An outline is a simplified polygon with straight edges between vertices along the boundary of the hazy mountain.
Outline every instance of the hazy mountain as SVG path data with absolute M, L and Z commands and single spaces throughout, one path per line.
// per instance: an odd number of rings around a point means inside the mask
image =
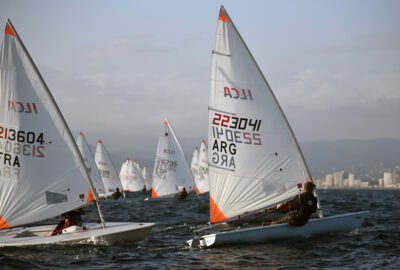
M 322 176 L 327 172 L 331 172 L 334 170 L 343 170 L 346 172 L 354 172 L 360 174 L 369 174 L 372 176 L 378 176 L 384 169 L 393 169 L 400 164 L 400 140 L 396 139 L 378 138 L 379 139 L 357 140 L 316 141 L 305 142 L 301 144 L 302 150 L 312 174 L 315 176 Z

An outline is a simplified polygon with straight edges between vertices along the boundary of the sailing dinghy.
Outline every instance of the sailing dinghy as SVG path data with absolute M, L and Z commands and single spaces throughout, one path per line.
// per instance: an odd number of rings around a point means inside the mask
M 0 55 L 0 88 L 0 145 L 2 149 L 0 167 L 0 247 L 9 246 L 27 246 L 43 244 L 88 242 L 127 243 L 138 241 L 146 238 L 154 223 L 130 223 L 124 222 L 104 223 L 101 213 L 96 190 L 86 169 L 83 159 L 68 127 L 46 84 L 11 23 L 7 19 Z M 75 226 L 67 228 L 69 232 L 51 236 L 55 225 L 31 226 L 25 225 L 48 219 L 69 211 L 95 203 L 101 224 L 84 224 L 85 228 Z
M 120 177 L 124 192 L 135 192 L 142 191 L 144 186 L 144 181 L 143 183 L 142 177 L 138 171 L 137 167 L 135 166 L 133 161 L 131 159 L 127 159 L 123 164 L 121 168 L 119 177 Z
M 96 164 L 103 182 L 106 197 L 111 196 L 115 191 L 116 193 L 117 188 L 122 192 L 125 198 L 125 193 L 123 192 L 123 188 L 118 174 L 116 170 L 112 160 L 102 141 L 99 139 L 96 149 L 95 158 Z
M 146 191 L 150 191 L 152 190 L 153 182 L 151 176 L 150 176 L 146 166 L 144 166 L 142 171 L 143 177 L 144 182 L 146 187 Z
M 267 81 L 223 6 L 221 5 L 212 54 L 211 79 L 209 106 L 209 125 L 208 144 L 210 148 L 209 155 L 210 199 L 210 226 L 195 231 L 195 237 L 187 242 L 192 247 L 209 247 L 227 244 L 243 244 L 276 240 L 285 238 L 302 237 L 354 230 L 360 226 L 368 211 L 333 216 L 323 217 L 320 205 L 318 205 L 318 218 L 312 218 L 303 226 L 297 227 L 286 224 L 271 225 L 262 227 L 258 218 L 268 212 L 267 209 L 289 200 L 302 192 L 302 184 L 312 179 L 301 151 L 289 124 Z M 252 219 L 257 223 L 250 228 L 238 228 L 230 225 L 243 220 L 248 221 Z
M 86 166 L 88 172 L 90 176 L 90 178 L 96 191 L 100 198 L 105 196 L 104 192 L 104 188 L 102 180 L 91 151 L 84 135 L 81 131 L 76 141 L 76 143 L 79 149 Z
M 208 154 L 207 147 L 204 140 L 202 140 L 199 153 L 198 160 L 198 174 L 196 179 L 195 177 L 197 195 L 198 194 L 203 194 L 207 192 L 209 192 L 209 169 Z
M 155 162 L 153 177 L 152 198 L 167 197 L 173 196 L 184 188 L 189 192 L 194 184 L 191 172 L 183 152 L 169 122 L 165 118 L 164 125 L 164 134 L 160 136 Z
M 197 145 L 194 150 L 191 162 L 191 166 L 190 167 L 192 174 L 193 179 L 195 183 L 195 184 L 192 189 L 193 190 L 197 189 L 196 188 L 196 179 L 198 175 L 198 163 L 199 153 Z M 194 191 L 197 192 L 199 191 Z

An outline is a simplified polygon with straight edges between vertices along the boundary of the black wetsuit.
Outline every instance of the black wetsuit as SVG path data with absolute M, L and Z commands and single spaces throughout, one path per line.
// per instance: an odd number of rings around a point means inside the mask
M 120 191 L 116 191 L 110 196 L 115 200 L 119 199 L 122 194 Z
M 290 210 L 296 210 L 296 213 L 286 217 L 284 217 L 277 221 L 272 224 L 288 223 L 295 226 L 302 226 L 307 223 L 312 213 L 316 212 L 317 208 L 317 198 L 311 192 L 305 192 L 300 195 L 296 196 L 290 203 Z
M 184 200 L 188 195 L 189 194 L 185 191 L 183 191 L 179 192 L 179 193 L 175 195 L 175 199 L 176 198 L 180 200 Z

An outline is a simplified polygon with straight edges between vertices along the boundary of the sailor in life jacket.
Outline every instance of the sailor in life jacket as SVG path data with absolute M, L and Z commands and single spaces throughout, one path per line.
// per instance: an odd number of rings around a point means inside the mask
M 175 199 L 176 198 L 179 200 L 184 200 L 188 195 L 188 194 L 184 186 L 182 190 L 183 191 L 181 191 L 175 195 Z
M 296 212 L 288 215 L 276 221 L 271 222 L 271 224 L 275 224 L 288 223 L 295 226 L 302 226 L 307 223 L 310 217 L 317 209 L 317 199 L 313 193 L 315 186 L 312 182 L 306 182 L 304 186 L 304 192 L 294 197 L 292 201 L 281 203 L 275 208 L 279 211 L 284 211 L 284 212 L 297 210 Z

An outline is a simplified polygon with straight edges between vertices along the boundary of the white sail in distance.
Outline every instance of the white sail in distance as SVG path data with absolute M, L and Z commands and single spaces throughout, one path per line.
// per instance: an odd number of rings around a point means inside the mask
M 198 174 L 196 178 L 195 177 L 196 189 L 197 193 L 200 194 L 204 193 L 209 192 L 209 169 L 208 156 L 208 152 L 206 144 L 204 140 L 202 140 L 198 157 Z
M 271 89 L 243 40 L 223 7 L 221 6 L 212 53 L 210 97 L 209 102 L 209 140 L 210 214 L 210 221 L 214 223 L 229 219 L 247 212 L 255 211 L 275 205 L 280 202 L 290 199 L 302 191 L 302 184 L 311 178 L 294 135 Z
M 108 153 L 102 141 L 99 139 L 96 149 L 95 158 L 96 164 L 103 182 L 104 188 L 104 193 L 108 196 L 115 192 L 117 188 L 122 192 L 123 190 L 121 182 L 118 175 L 111 158 Z
M 95 189 L 98 195 L 99 194 L 104 193 L 104 188 L 102 180 L 92 153 L 84 135 L 81 131 L 80 133 L 76 140 L 76 143 L 79 149 L 92 182 Z
M 144 166 L 143 169 L 142 173 L 144 182 L 146 186 L 146 191 L 150 191 L 152 189 L 153 183 L 151 176 L 149 175 L 149 171 L 148 171 L 146 166 Z
M 190 167 L 195 184 L 196 185 L 192 188 L 195 189 L 197 185 L 196 177 L 197 178 L 198 176 L 198 167 L 199 151 L 197 145 L 194 150 L 191 162 L 191 166 Z
M 137 170 L 138 174 L 138 178 L 140 178 L 140 181 L 143 183 L 142 188 L 142 190 L 144 186 L 144 182 L 146 181 L 144 181 L 142 169 L 141 170 L 140 165 L 137 161 L 133 160 L 133 163 Z
M 36 222 L 53 217 L 85 205 L 97 197 L 96 193 L 91 191 L 91 183 L 82 158 L 70 131 L 56 103 L 38 70 L 10 21 L 7 20 L 0 52 L 0 133 L 0 229 Z
M 153 179 L 152 198 L 172 195 L 177 193 L 182 190 L 183 186 L 188 192 L 192 188 L 194 184 L 191 172 L 186 160 L 184 154 L 174 133 L 168 121 L 164 120 L 164 134 L 159 139 L 153 175 Z
M 123 164 L 120 171 L 120 175 L 119 176 L 124 190 L 129 192 L 133 192 L 142 191 L 144 186 L 144 181 L 143 183 L 142 177 L 138 171 L 132 160 L 128 159 L 123 163 Z

